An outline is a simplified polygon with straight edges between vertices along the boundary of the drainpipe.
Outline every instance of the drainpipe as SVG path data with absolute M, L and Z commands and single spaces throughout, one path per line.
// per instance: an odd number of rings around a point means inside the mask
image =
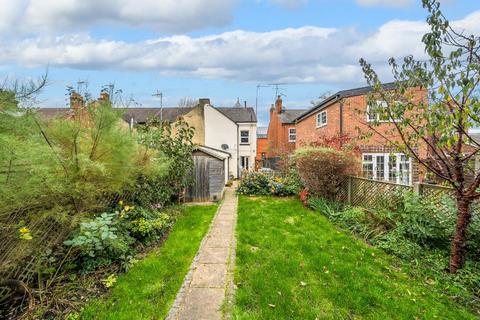
M 237 124 L 236 123 L 237 127 L 237 178 L 240 178 L 240 168 L 239 164 L 240 160 L 239 150 L 240 144 L 240 136 L 239 125 Z
M 340 115 L 340 126 L 339 130 L 340 138 L 340 147 L 343 147 L 343 142 L 342 138 L 343 134 L 343 100 L 341 100 L 340 103 L 340 109 L 339 107 Z

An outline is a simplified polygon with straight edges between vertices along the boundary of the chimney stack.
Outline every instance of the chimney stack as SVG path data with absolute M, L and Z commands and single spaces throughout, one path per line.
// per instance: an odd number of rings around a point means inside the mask
M 110 97 L 108 92 L 102 91 L 100 94 L 100 98 L 99 96 L 98 101 L 103 102 L 108 102 L 110 101 Z
M 280 95 L 278 95 L 278 96 L 275 103 L 276 111 L 279 115 L 282 111 L 282 100 Z
M 244 107 L 246 110 L 247 106 L 247 101 L 244 101 Z
M 210 99 L 208 98 L 200 98 L 199 101 L 199 105 L 201 106 L 210 105 Z
M 83 96 L 78 93 L 74 91 L 70 93 L 70 107 L 75 113 L 76 115 L 84 106 L 84 100 Z

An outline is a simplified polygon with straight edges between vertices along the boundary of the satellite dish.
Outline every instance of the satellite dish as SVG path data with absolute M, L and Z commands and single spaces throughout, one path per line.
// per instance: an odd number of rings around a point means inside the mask
M 228 150 L 229 148 L 230 147 L 226 144 L 222 144 L 221 146 L 222 150 Z

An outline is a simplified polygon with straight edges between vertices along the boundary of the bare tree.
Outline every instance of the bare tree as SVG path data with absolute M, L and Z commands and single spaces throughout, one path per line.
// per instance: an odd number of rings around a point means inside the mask
M 182 97 L 179 101 L 178 100 L 177 107 L 183 108 L 187 108 L 196 106 L 198 104 L 198 100 L 195 99 L 190 97 Z

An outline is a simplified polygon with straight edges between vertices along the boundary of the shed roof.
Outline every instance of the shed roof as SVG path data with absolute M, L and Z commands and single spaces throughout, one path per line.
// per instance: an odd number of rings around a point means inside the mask
M 200 151 L 207 154 L 220 160 L 224 160 L 231 157 L 231 154 L 227 152 L 220 150 L 215 149 L 210 147 L 204 146 L 196 146 L 194 149 L 194 151 Z

